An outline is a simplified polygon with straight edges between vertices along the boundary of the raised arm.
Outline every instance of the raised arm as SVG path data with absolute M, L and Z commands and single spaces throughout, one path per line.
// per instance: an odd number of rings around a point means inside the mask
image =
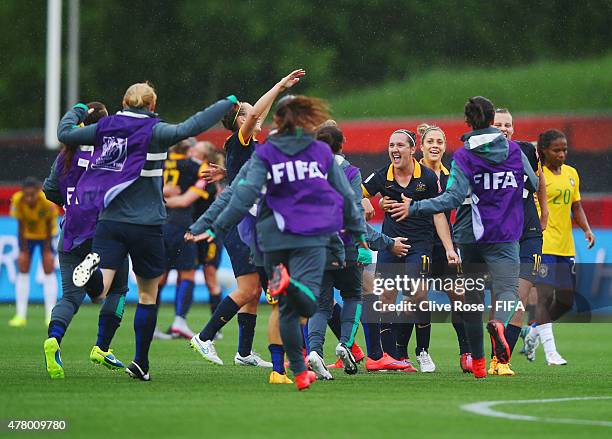
M 261 126 L 270 110 L 273 103 L 280 93 L 291 87 L 299 82 L 301 77 L 305 76 L 305 71 L 299 68 L 283 78 L 258 100 L 252 108 L 247 112 L 246 119 L 240 130 L 244 139 L 248 139 L 261 132 Z
M 89 108 L 84 104 L 81 103 L 77 104 L 63 116 L 58 125 L 57 134 L 58 140 L 62 143 L 70 145 L 93 145 L 95 141 L 96 129 L 97 124 L 93 124 L 83 127 L 78 126 L 87 118 Z
M 47 199 L 52 202 L 59 206 L 63 206 L 65 202 L 64 199 L 65 194 L 61 194 L 59 186 L 59 181 L 56 169 L 58 161 L 61 155 L 60 153 L 56 158 L 51 168 L 49 176 L 44 180 L 43 187 L 43 191 Z

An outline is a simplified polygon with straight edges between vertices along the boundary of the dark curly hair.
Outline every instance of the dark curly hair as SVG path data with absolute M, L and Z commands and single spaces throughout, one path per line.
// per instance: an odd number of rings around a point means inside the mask
M 495 108 L 492 102 L 487 98 L 480 96 L 469 98 L 465 105 L 464 110 L 465 118 L 466 122 L 473 130 L 477 130 L 487 128 L 493 124 L 495 115 Z

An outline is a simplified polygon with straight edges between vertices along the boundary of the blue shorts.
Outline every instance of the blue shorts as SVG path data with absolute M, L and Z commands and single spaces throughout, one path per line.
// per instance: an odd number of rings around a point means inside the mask
M 162 230 L 164 242 L 166 258 L 166 263 L 165 267 L 167 271 L 174 269 L 181 271 L 185 271 L 194 270 L 197 265 L 197 247 L 195 243 L 184 241 L 184 235 L 187 228 L 171 223 L 163 224 Z
M 235 278 L 244 275 L 257 272 L 257 270 L 251 259 L 251 253 L 249 247 L 241 240 L 236 226 L 233 226 L 227 233 L 224 238 L 223 242 L 230 258 L 230 259 Z
M 539 272 L 539 279 L 540 283 L 553 286 L 554 288 L 562 290 L 575 290 L 576 286 L 575 257 L 571 256 L 562 256 L 543 254 Z
M 38 246 L 42 255 L 42 253 L 44 248 L 45 240 L 39 240 L 25 239 L 25 246 L 30 254 L 31 255 Z M 50 249 L 53 254 L 57 253 L 56 243 L 56 239 L 51 239 Z M 20 249 L 22 246 L 20 244 Z
M 165 257 L 164 244 L 161 225 L 142 225 L 106 220 L 98 221 L 93 239 L 92 250 L 101 256 L 100 268 L 119 270 L 123 265 L 125 259 L 128 253 L 132 261 L 133 270 L 136 275 L 146 279 L 153 279 L 165 273 Z
M 216 268 L 218 268 L 220 264 L 223 244 L 221 240 L 218 236 L 211 244 L 205 241 L 201 241 L 197 243 L 198 263 L 200 265 L 207 266 L 213 266 Z
M 382 250 L 378 252 L 377 261 L 377 266 L 376 271 L 384 276 L 405 275 L 409 277 L 415 278 L 429 275 L 431 270 L 432 245 L 421 245 L 417 244 L 413 244 L 407 255 L 403 257 L 397 257 L 387 250 Z
M 539 277 L 538 275 L 542 261 L 542 237 L 532 237 L 519 241 L 520 249 L 520 269 L 519 278 L 535 284 L 539 282 Z

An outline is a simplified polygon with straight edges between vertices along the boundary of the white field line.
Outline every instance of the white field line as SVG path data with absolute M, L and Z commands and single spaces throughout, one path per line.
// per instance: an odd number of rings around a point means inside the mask
M 493 407 L 503 404 L 543 404 L 559 402 L 593 400 L 611 400 L 612 396 L 603 396 L 601 397 L 574 397 L 547 399 L 525 400 L 510 400 L 484 401 L 462 405 L 460 408 L 466 411 L 480 415 L 522 421 L 531 421 L 552 423 L 571 424 L 612 427 L 612 421 L 600 421 L 566 418 L 555 418 L 505 413 L 500 411 L 494 410 Z

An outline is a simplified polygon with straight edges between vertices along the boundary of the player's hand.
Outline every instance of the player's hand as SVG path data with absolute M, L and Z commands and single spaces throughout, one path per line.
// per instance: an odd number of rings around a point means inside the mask
M 588 249 L 592 249 L 595 244 L 595 240 L 596 242 L 595 236 L 591 230 L 587 230 L 585 233 L 585 240 L 587 241 L 588 245 Z
M 394 244 L 390 252 L 394 255 L 398 257 L 401 257 L 406 256 L 411 246 L 405 243 L 408 239 L 409 238 L 399 237 L 395 237 L 397 238 L 393 238 L 394 242 Z
M 409 217 L 409 203 L 402 202 L 400 203 L 393 203 L 388 211 L 391 215 L 392 218 L 399 222 Z
M 288 75 L 280 80 L 279 84 L 281 88 L 281 92 L 291 87 L 299 82 L 301 77 L 305 76 L 305 70 L 301 69 L 298 69 L 293 71 Z
M 180 195 L 181 194 L 181 190 L 179 186 L 177 185 L 171 184 L 167 184 L 163 186 L 163 194 L 164 198 L 168 198 Z
M 461 264 L 461 260 L 459 256 L 454 249 L 451 249 L 446 251 L 446 255 L 448 263 L 451 266 L 457 266 Z
M 384 212 L 388 212 L 391 208 L 391 207 L 394 203 L 398 203 L 398 201 L 394 200 L 387 196 L 383 196 L 379 201 L 379 206 Z
M 200 172 L 200 177 L 206 180 L 207 182 L 212 183 L 217 182 L 225 178 L 226 174 L 226 169 L 214 163 L 210 163 L 208 167 Z
M 364 209 L 365 215 L 365 220 L 368 221 L 375 217 L 375 211 L 373 206 L 368 198 L 362 198 L 361 202 Z

